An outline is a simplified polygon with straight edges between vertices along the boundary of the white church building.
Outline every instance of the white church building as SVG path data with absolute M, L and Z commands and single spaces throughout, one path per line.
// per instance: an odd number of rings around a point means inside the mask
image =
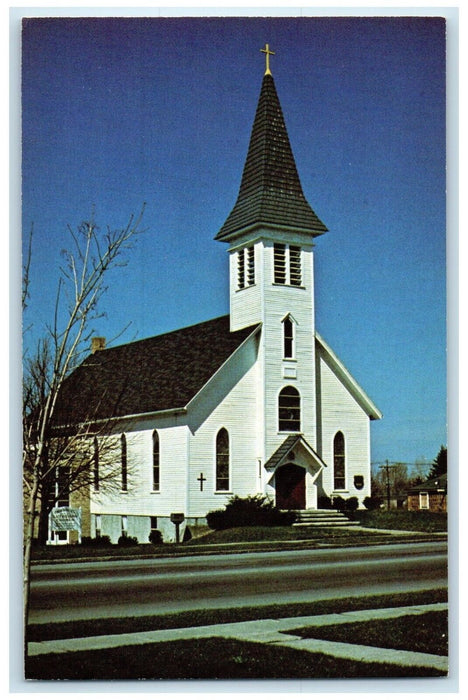
M 280 509 L 318 509 L 320 496 L 358 497 L 360 505 L 371 489 L 370 422 L 381 418 L 381 413 L 315 328 L 314 285 L 314 241 L 328 230 L 304 198 L 274 82 L 267 61 L 237 201 L 215 239 L 228 247 L 229 265 L 230 315 L 157 336 L 111 348 L 96 349 L 72 375 L 64 388 L 64 400 L 72 402 L 78 420 L 91 410 L 94 419 L 106 422 L 120 441 L 115 458 L 121 465 L 121 484 L 109 494 L 99 487 L 99 435 L 96 439 L 96 477 L 89 493 L 89 535 L 108 535 L 115 543 L 123 532 L 146 543 L 151 530 L 160 529 L 165 541 L 174 540 L 175 530 L 170 514 L 184 514 L 182 527 L 204 523 L 208 511 L 222 508 L 232 496 L 267 495 Z

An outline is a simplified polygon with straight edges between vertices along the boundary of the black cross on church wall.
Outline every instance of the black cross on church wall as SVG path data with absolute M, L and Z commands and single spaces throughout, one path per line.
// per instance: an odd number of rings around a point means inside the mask
M 200 477 L 197 478 L 197 479 L 200 483 L 200 491 L 203 491 L 203 484 L 206 479 L 203 474 L 204 473 L 200 473 Z

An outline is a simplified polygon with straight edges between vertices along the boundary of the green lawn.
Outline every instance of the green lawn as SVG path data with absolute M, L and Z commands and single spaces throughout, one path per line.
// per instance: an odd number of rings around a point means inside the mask
M 204 679 L 319 679 L 415 677 L 425 677 L 446 675 L 433 669 L 358 662 L 271 645 L 216 638 L 180 641 L 100 650 L 96 652 L 77 652 L 59 655 L 45 655 L 30 658 L 26 665 L 26 679 L 31 680 L 71 680 Z
M 388 511 L 384 510 L 378 510 L 370 511 L 364 510 L 356 511 L 354 517 L 359 523 L 365 527 L 424 532 L 447 532 L 447 513 L 440 513 L 400 510 L 397 509 Z
M 210 532 L 181 544 L 169 544 L 153 545 L 149 543 L 130 546 L 113 545 L 102 547 L 85 545 L 45 546 L 34 546 L 32 552 L 32 562 L 46 561 L 50 562 L 66 559 L 122 558 L 153 557 L 175 555 L 181 556 L 196 553 L 215 553 L 221 551 L 275 550 L 281 548 L 317 548 L 327 546 L 360 546 L 404 542 L 409 538 L 423 541 L 437 537 L 433 532 L 444 532 L 446 528 L 446 519 L 443 515 L 428 513 L 410 513 L 406 511 L 375 512 L 359 511 L 355 516 L 364 527 L 414 531 L 422 533 L 417 535 L 396 535 L 348 529 L 273 526 L 275 527 L 242 527 Z
M 28 641 L 40 641 L 135 632 L 228 623 L 259 619 L 293 617 L 311 615 L 318 615 L 358 610 L 428 604 L 447 601 L 447 589 L 425 591 L 387 595 L 378 595 L 330 600 L 323 600 L 310 603 L 297 603 L 236 608 L 227 608 L 208 610 L 201 610 L 161 615 L 73 621 L 67 622 L 30 625 L 28 629 Z
M 388 620 L 374 620 L 344 624 L 310 627 L 288 630 L 288 633 L 307 638 L 321 639 L 333 641 L 410 651 L 446 656 L 448 655 L 448 613 L 444 611 L 436 611 L 396 618 Z

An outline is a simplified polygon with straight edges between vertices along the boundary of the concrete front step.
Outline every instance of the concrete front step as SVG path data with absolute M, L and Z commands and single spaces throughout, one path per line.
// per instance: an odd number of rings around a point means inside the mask
M 312 527 L 351 527 L 359 524 L 349 520 L 346 515 L 338 511 L 330 510 L 302 510 L 300 511 L 296 511 L 297 519 L 293 525 L 297 527 L 303 527 L 307 526 Z
M 344 522 L 334 522 L 330 523 L 326 522 L 315 522 L 296 522 L 291 526 L 298 528 L 314 528 L 318 529 L 322 528 L 345 529 L 359 527 L 359 523 L 350 521 Z

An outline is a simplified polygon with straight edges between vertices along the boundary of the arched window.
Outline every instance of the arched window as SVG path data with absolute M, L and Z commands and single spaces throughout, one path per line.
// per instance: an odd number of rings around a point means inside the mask
M 127 443 L 126 438 L 123 433 L 121 436 L 121 491 L 127 491 L 128 486 L 127 479 L 128 475 L 127 464 Z
M 153 491 L 159 491 L 160 487 L 160 449 L 159 436 L 157 431 L 155 429 L 152 436 L 152 485 Z
M 287 386 L 282 389 L 279 395 L 278 406 L 278 423 L 279 431 L 292 432 L 300 432 L 301 428 L 300 405 L 300 396 L 299 392 L 295 387 Z
M 229 436 L 228 432 L 225 428 L 221 428 L 218 433 L 216 439 L 216 491 L 229 491 Z
M 97 437 L 95 437 L 93 441 L 93 470 L 94 490 L 99 492 L 99 446 Z
M 339 430 L 334 437 L 333 450 L 334 478 L 334 490 L 345 490 L 345 441 L 343 433 Z
M 295 354 L 295 330 L 294 323 L 289 314 L 283 321 L 283 358 L 288 359 L 294 358 Z

